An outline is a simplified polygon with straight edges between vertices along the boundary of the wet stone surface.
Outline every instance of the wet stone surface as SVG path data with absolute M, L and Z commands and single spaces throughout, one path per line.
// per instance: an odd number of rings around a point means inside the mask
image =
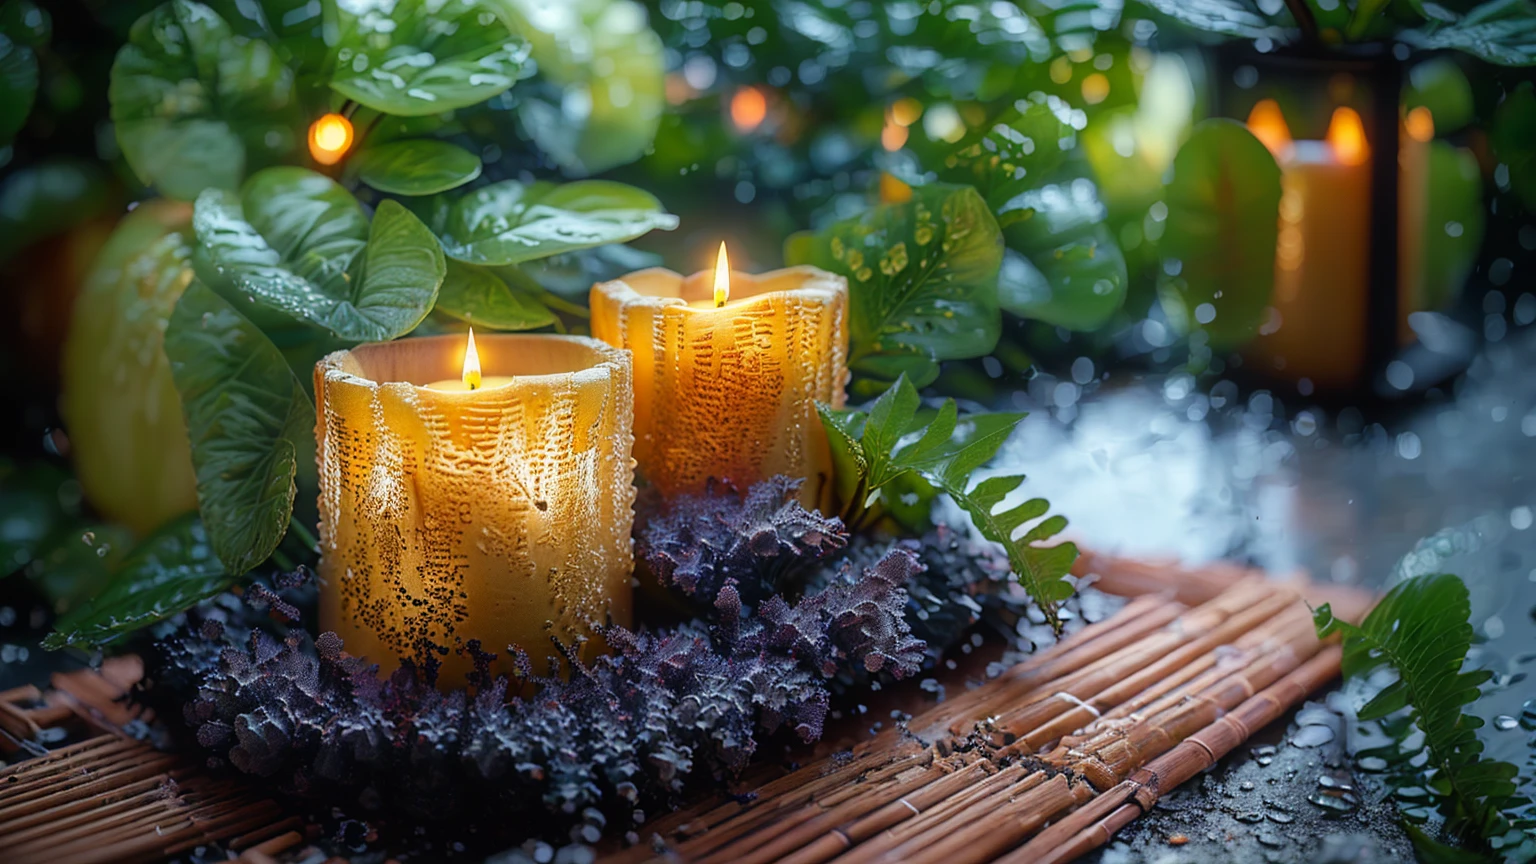
M 1102 864 L 1204 864 L 1208 862 L 1350 862 L 1368 864 L 1411 860 L 1410 845 L 1399 827 L 1396 807 L 1374 777 L 1354 771 L 1345 748 L 1347 718 L 1324 703 L 1309 702 L 1289 720 L 1272 724 L 1210 770 L 1162 798 L 1154 809 L 1120 832 L 1108 847 L 1081 860 Z M 1339 705 L 1336 693 L 1326 702 Z

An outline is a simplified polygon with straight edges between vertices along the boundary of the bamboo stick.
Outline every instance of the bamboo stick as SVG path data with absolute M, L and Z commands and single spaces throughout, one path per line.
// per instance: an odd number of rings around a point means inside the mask
M 1159 797 L 1219 761 L 1259 729 L 1278 719 L 1308 695 L 1337 676 L 1342 652 L 1337 645 L 1329 645 L 1296 669 L 1188 739 L 1082 809 L 1043 832 L 1001 860 L 997 864 L 1062 864 L 1104 844 L 1115 832 L 1151 807 Z

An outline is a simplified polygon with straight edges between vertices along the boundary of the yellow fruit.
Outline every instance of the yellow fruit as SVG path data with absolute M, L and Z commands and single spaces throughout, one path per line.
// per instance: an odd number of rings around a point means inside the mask
M 181 407 L 162 344 L 168 318 L 180 294 L 192 280 L 190 204 L 156 200 L 141 205 L 124 218 L 108 240 L 74 306 L 64 348 L 61 408 L 70 441 L 77 476 L 89 501 L 107 518 L 127 525 L 142 536 L 170 519 L 197 507 L 195 480 Z

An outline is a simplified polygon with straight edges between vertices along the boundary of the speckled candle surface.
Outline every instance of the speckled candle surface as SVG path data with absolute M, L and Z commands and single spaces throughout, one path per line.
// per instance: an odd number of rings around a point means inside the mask
M 508 670 L 508 643 L 527 649 L 540 669 L 552 650 L 550 636 L 569 643 L 606 620 L 629 624 L 633 501 L 631 366 L 626 354 L 593 339 L 542 335 L 477 335 L 481 364 L 487 376 L 515 375 L 510 384 L 465 392 L 442 392 L 422 385 L 460 376 L 466 339 L 453 335 L 367 345 L 329 355 L 316 368 L 323 627 L 342 635 L 346 650 L 392 669 L 400 660 L 434 654 L 444 663 L 440 684 L 461 687 L 470 664 L 462 648 L 474 638 L 498 656 L 497 669 Z
M 640 473 L 666 497 L 702 490 L 710 477 L 729 479 L 740 488 L 778 473 L 806 479 L 800 498 L 808 505 L 824 504 L 830 489 L 830 453 L 814 403 L 844 404 L 847 377 L 848 297 L 845 279 L 812 267 L 794 267 L 758 275 L 731 272 L 729 303 L 713 306 L 713 272 L 685 277 L 668 269 L 647 269 L 592 288 L 592 334 L 611 345 L 632 350 L 635 374 L 635 453 Z

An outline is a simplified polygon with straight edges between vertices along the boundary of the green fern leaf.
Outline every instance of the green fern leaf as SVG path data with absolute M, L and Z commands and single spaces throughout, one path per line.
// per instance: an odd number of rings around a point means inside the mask
M 917 390 L 903 375 L 875 401 L 867 412 L 835 410 L 823 405 L 818 407 L 830 441 L 836 467 L 834 484 L 842 504 L 841 517 L 853 528 L 866 524 L 881 504 L 895 509 L 897 502 L 883 499 L 898 488 L 911 489 L 913 477 L 950 496 L 971 518 L 982 535 L 1005 548 L 1013 573 L 1053 627 L 1060 631 L 1057 605 L 1072 595 L 1072 585 L 1064 580 L 1079 552 L 1070 541 L 1044 546 L 1068 525 L 1060 515 L 1047 517 L 1050 505 L 1044 498 L 1034 498 L 1010 507 L 1003 503 L 1025 481 L 1022 475 L 990 477 L 971 486 L 972 473 L 991 461 L 1025 414 L 995 413 L 960 416 L 953 400 L 948 400 L 935 412 L 923 412 Z
M 1361 721 L 1382 720 L 1382 729 L 1397 741 L 1394 754 L 1382 753 L 1399 770 L 1418 774 L 1402 787 L 1426 791 L 1446 819 L 1446 831 L 1493 853 L 1491 842 L 1504 837 L 1512 827 L 1503 809 L 1523 802 L 1517 796 L 1515 765 L 1485 757 L 1476 731 L 1484 721 L 1461 710 L 1476 701 L 1490 673 L 1485 670 L 1462 671 L 1473 637 L 1467 588 L 1457 576 L 1441 574 L 1414 577 L 1394 587 L 1358 627 L 1334 617 L 1326 604 L 1313 613 L 1319 635 L 1343 634 L 1343 671 L 1348 678 L 1363 678 L 1389 666 L 1398 679 L 1375 695 L 1359 712 Z M 1422 746 L 1405 743 L 1415 727 L 1423 733 Z

